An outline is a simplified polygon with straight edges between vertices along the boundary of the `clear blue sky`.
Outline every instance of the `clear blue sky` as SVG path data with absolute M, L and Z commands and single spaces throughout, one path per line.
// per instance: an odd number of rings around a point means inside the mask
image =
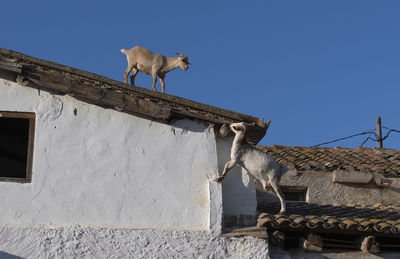
M 188 55 L 192 65 L 188 71 L 176 70 L 169 73 L 166 78 L 166 93 L 271 120 L 271 128 L 260 144 L 267 145 L 274 144 L 308 146 L 373 129 L 378 115 L 382 116 L 383 126 L 400 130 L 400 1 L 342 0 L 329 1 L 313 0 L 271 1 L 265 0 L 253 1 L 51 1 L 2 1 L 0 47 L 14 50 L 33 56 L 96 73 L 121 81 L 126 67 L 126 59 L 119 49 L 141 45 L 155 52 L 170 56 L 179 51 Z M 357 147 L 366 139 L 367 135 L 327 145 L 334 146 Z M 384 143 L 384 147 L 400 149 L 400 134 L 394 132 Z M 151 89 L 151 76 L 140 74 L 137 78 L 137 85 Z M 376 142 L 368 141 L 365 146 L 375 146 Z

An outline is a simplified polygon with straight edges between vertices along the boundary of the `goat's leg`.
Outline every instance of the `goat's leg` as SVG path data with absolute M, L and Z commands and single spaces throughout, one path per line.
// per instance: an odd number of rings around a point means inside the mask
M 127 84 L 127 79 L 129 74 L 133 68 L 133 65 L 129 65 L 128 63 L 128 66 L 124 74 L 124 83 Z
M 270 184 L 278 198 L 279 198 L 281 204 L 281 208 L 279 214 L 284 214 L 286 211 L 286 206 L 283 193 L 281 191 L 276 180 L 272 180 L 271 182 L 270 180 Z
M 153 75 L 153 80 L 152 89 L 154 92 L 158 92 L 157 91 L 155 87 L 157 78 L 157 74 L 153 74 L 152 77 Z
M 131 85 L 135 86 L 135 78 L 138 72 L 138 69 L 134 67 L 133 70 L 133 71 L 130 77 L 131 83 Z
M 159 78 L 162 89 L 162 93 L 165 93 L 165 86 L 164 77 L 161 77 Z
M 219 177 L 215 178 L 216 183 L 217 182 L 221 182 L 224 178 L 229 170 L 231 169 L 235 166 L 236 162 L 237 161 L 231 160 L 229 161 L 225 164 L 225 166 L 223 172 Z

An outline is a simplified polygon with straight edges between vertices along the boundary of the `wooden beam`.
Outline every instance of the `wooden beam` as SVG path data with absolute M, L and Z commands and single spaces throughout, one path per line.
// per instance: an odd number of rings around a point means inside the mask
M 0 58 L 6 59 L 8 61 L 16 61 L 23 65 L 23 72 L 27 70 L 27 67 L 39 68 L 43 68 L 49 71 L 66 77 L 70 75 L 75 78 L 78 78 L 80 82 L 89 82 L 90 85 L 96 84 L 103 85 L 108 85 L 114 89 L 124 92 L 128 91 L 134 95 L 138 96 L 139 95 L 147 99 L 161 103 L 169 105 L 175 114 L 177 112 L 176 107 L 181 106 L 187 111 L 192 110 L 196 110 L 199 114 L 203 114 L 200 120 L 214 122 L 219 120 L 218 119 L 208 118 L 210 114 L 214 118 L 224 119 L 217 124 L 222 124 L 228 122 L 236 122 L 243 121 L 249 123 L 255 122 L 259 128 L 266 128 L 262 118 L 258 118 L 228 110 L 227 110 L 175 96 L 151 91 L 147 89 L 139 87 L 133 87 L 118 81 L 99 75 L 78 69 L 66 66 L 56 63 L 36 58 L 11 50 L 0 48 Z
M 89 84 L 57 74 L 47 72 L 39 69 L 32 68 L 27 72 L 22 73 L 29 81 L 34 83 L 37 88 L 50 91 L 53 91 L 59 94 L 68 94 L 80 100 L 103 107 L 125 112 L 132 114 L 138 114 L 151 117 L 151 118 L 165 120 L 169 120 L 171 116 L 171 109 L 167 106 L 158 104 L 149 100 L 140 99 L 117 90 Z
M 15 75 L 19 75 L 19 83 L 26 86 L 43 90 L 62 95 L 67 94 L 79 99 L 105 108 L 109 108 L 124 112 L 166 121 L 185 118 L 196 119 L 218 126 L 226 123 L 239 122 L 254 123 L 255 125 L 247 137 L 247 141 L 252 144 L 257 144 L 264 136 L 269 125 L 264 123 L 262 118 L 258 118 L 243 114 L 196 102 L 179 97 L 151 91 L 147 89 L 139 87 L 133 87 L 123 83 L 89 72 L 32 57 L 13 51 L 0 48 L 0 59 L 8 70 L 0 69 L 0 77 L 3 70 L 9 73 L 15 73 L 7 77 L 7 80 L 16 81 Z M 127 96 L 134 96 L 133 101 Z
M 17 73 L 21 73 L 22 71 L 22 65 L 18 64 L 18 63 L 7 61 L 3 59 L 0 59 L 0 69 L 2 69 L 8 71 L 12 71 Z

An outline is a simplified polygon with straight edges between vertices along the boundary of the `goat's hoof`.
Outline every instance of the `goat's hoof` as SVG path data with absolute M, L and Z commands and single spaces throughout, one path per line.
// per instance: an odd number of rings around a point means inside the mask
M 223 179 L 223 177 L 218 177 L 214 179 L 214 181 L 219 182 L 221 182 Z
M 285 211 L 281 211 L 280 210 L 279 215 L 283 215 L 287 212 Z

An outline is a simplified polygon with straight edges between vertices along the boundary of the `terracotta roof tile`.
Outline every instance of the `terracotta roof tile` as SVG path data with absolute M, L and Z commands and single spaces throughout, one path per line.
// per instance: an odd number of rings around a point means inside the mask
M 270 203 L 267 205 L 259 205 L 258 210 L 260 214 L 258 220 L 258 226 L 270 229 L 293 230 L 297 229 L 310 230 L 317 230 L 323 232 L 344 232 L 349 231 L 362 234 L 369 233 L 379 233 L 400 236 L 400 208 L 392 205 L 377 204 L 372 207 L 350 204 L 350 206 L 338 206 L 311 204 L 303 202 L 287 202 L 287 214 L 283 215 L 277 214 L 280 207 L 280 203 Z
M 384 149 L 362 148 L 353 149 L 337 147 L 333 148 L 323 147 L 306 147 L 294 146 L 294 147 L 278 145 L 272 146 L 258 146 L 258 148 L 274 158 L 281 163 L 292 166 L 299 171 L 305 171 L 310 170 L 317 171 L 332 172 L 335 170 L 354 170 L 369 173 L 379 173 L 384 175 L 387 177 L 400 177 L 400 150 Z

